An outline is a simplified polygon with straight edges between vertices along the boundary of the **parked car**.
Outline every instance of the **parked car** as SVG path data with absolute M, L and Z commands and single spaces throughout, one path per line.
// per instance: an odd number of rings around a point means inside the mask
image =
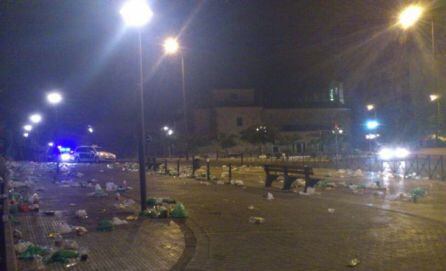
M 116 159 L 116 155 L 110 152 L 104 151 L 101 147 L 95 146 L 80 146 L 75 149 L 74 154 L 74 158 L 76 162 L 96 162 L 111 161 L 115 161 Z

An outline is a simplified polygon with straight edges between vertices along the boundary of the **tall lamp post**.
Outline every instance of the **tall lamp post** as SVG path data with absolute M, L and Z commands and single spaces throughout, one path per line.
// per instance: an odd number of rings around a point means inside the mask
M 181 59 L 181 68 L 182 98 L 183 108 L 184 126 L 184 130 L 186 137 L 188 134 L 188 126 L 187 105 L 186 91 L 185 84 L 185 70 L 184 55 L 180 50 L 181 48 L 176 38 L 170 37 L 165 40 L 163 45 L 165 54 L 168 55 L 174 55 L 178 53 L 179 52 Z
M 139 169 L 141 210 L 146 210 L 146 185 L 145 162 L 145 135 L 144 112 L 144 79 L 143 70 L 142 51 L 141 28 L 148 23 L 153 15 L 153 13 L 145 0 L 129 0 L 124 3 L 120 11 L 120 13 L 124 22 L 127 26 L 138 28 L 139 56 L 139 94 L 139 102 L 137 103 L 138 119 L 139 124 L 137 133 L 138 135 L 138 151 Z
M 434 94 L 430 94 L 429 97 L 431 102 L 435 102 L 436 106 L 435 117 L 435 140 L 438 147 L 439 144 L 439 133 L 440 119 L 439 121 L 440 113 L 440 95 Z
M 52 106 L 54 106 L 55 121 L 54 138 L 55 146 L 58 146 L 58 124 L 59 126 L 58 114 L 57 105 L 61 103 L 63 99 L 62 95 L 58 92 L 57 91 L 53 91 L 49 93 L 48 93 L 46 97 L 48 103 Z M 56 157 L 56 178 L 59 173 L 59 157 Z

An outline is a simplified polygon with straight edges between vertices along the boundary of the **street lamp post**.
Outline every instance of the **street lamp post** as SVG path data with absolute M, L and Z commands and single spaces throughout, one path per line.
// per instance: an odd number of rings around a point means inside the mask
M 57 105 L 62 102 L 63 98 L 61 94 L 60 93 L 56 91 L 51 91 L 53 92 L 48 93 L 46 97 L 48 103 L 52 106 L 54 106 L 54 113 L 55 117 L 54 126 L 54 140 L 55 146 L 58 146 L 58 128 L 59 124 L 58 115 L 58 109 Z M 56 179 L 59 173 L 59 157 L 56 157 L 56 178 L 55 176 Z
M 438 147 L 439 144 L 439 130 L 440 123 L 439 119 L 440 115 L 440 96 L 436 94 L 430 94 L 429 97 L 431 102 L 435 102 L 436 106 L 435 115 L 435 140 Z
M 148 23 L 153 15 L 151 10 L 147 3 L 143 0 L 130 0 L 125 2 L 120 11 L 120 13 L 126 25 L 129 26 L 138 28 L 138 38 L 139 70 L 139 83 L 138 87 L 139 101 L 137 104 L 138 118 L 139 123 L 137 132 L 138 136 L 138 152 L 139 168 L 140 190 L 140 199 L 141 211 L 146 210 L 146 184 L 145 161 L 145 134 L 144 111 L 144 76 L 143 72 L 142 47 L 141 27 Z
M 187 104 L 186 92 L 185 81 L 185 66 L 184 55 L 180 50 L 181 48 L 176 38 L 170 37 L 165 40 L 163 45 L 164 49 L 166 55 L 173 55 L 178 53 L 179 52 L 181 60 L 181 73 L 182 95 L 183 110 L 184 124 L 184 132 L 187 137 L 188 135 L 188 125 Z M 188 157 L 187 153 L 186 154 Z

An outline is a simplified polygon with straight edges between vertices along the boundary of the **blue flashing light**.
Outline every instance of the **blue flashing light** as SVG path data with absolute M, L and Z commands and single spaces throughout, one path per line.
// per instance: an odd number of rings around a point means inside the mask
M 62 153 L 67 153 L 71 152 L 71 148 L 69 147 L 63 147 L 59 145 L 58 148 L 61 154 Z
M 380 123 L 376 120 L 368 120 L 366 123 L 366 128 L 369 130 L 374 130 L 378 128 L 379 124 Z

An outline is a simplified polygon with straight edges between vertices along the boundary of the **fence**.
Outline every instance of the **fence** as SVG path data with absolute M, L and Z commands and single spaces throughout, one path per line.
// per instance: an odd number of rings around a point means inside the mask
M 326 156 L 304 156 L 282 157 L 278 158 L 274 157 L 265 158 L 251 157 L 247 157 L 242 154 L 237 156 L 227 157 L 216 156 L 203 158 L 207 156 L 192 156 L 213 166 L 231 165 L 236 166 L 246 165 L 251 166 L 262 166 L 266 164 L 289 166 L 294 165 L 309 166 L 315 168 L 342 169 L 357 170 L 359 169 L 363 171 L 378 172 L 387 171 L 404 176 L 413 176 L 426 177 L 430 179 L 446 180 L 445 163 L 445 158 L 441 155 L 414 155 L 405 159 L 386 161 L 381 160 L 375 155 L 370 156 L 362 155 Z M 187 160 L 184 158 L 162 158 L 165 163 L 168 161 L 177 163 L 178 171 L 181 164 L 188 163 L 192 166 L 194 158 Z

